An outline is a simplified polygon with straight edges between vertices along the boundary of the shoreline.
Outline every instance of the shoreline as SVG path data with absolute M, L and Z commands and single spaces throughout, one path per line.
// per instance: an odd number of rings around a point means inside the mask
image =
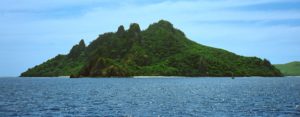
M 150 79 L 148 78 L 152 79 L 165 78 L 277 78 L 294 77 L 300 77 L 300 76 L 237 76 L 233 77 L 229 76 L 136 76 L 120 77 L 86 77 L 72 78 L 68 76 L 59 76 L 57 77 L 14 77 L 17 78 L 67 78 L 74 79 L 89 78 L 93 78 L 95 79 L 100 78 L 98 79 L 105 78 L 126 78 L 143 79 Z M 4 77 L 0 77 L 1 78 L 6 78 Z M 8 78 L 12 78 L 10 77 L 5 77 Z

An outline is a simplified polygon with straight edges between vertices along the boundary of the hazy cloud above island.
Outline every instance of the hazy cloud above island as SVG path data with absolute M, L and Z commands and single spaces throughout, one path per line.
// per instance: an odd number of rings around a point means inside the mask
M 246 56 L 256 56 L 269 59 L 273 63 L 283 63 L 298 60 L 300 60 L 300 0 L 150 0 L 129 0 L 125 1 L 111 0 L 53 0 L 49 1 L 31 0 L 22 1 L 20 0 L 0 1 L 0 62 L 0 76 L 17 76 L 28 68 L 41 63 L 59 54 L 66 54 L 73 45 L 79 42 L 81 38 L 88 42 L 92 41 L 101 33 L 115 31 L 119 25 L 125 25 L 126 28 L 130 23 L 135 22 L 139 23 L 144 30 L 148 25 L 161 19 L 167 20 L 173 23 L 175 27 L 181 29 L 191 39 L 202 44 L 225 49 Z

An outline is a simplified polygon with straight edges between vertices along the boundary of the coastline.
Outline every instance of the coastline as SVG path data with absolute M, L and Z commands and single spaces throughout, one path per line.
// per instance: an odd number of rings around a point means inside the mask
M 186 76 L 134 76 L 131 78 L 176 78 L 185 77 L 190 78 Z
M 132 76 L 124 77 L 120 77 L 114 76 L 116 77 L 77 77 L 80 78 L 96 78 L 94 79 L 101 78 L 130 78 L 139 79 L 143 79 L 154 78 L 152 79 L 159 78 L 232 78 L 231 76 Z M 295 77 L 300 78 L 300 76 L 275 76 L 277 77 L 271 76 L 235 76 L 234 78 L 280 78 L 291 77 Z M 76 78 L 71 78 L 70 76 L 66 76 L 48 77 L 43 76 L 41 77 L 23 77 L 19 76 L 19 78 L 63 78 L 78 79 Z

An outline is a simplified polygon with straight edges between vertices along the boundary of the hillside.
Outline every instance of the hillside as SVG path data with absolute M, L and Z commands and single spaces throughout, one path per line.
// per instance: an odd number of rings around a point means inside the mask
M 284 75 L 289 76 L 300 76 L 300 62 L 298 61 L 294 61 L 296 62 L 292 62 L 284 64 L 278 64 L 274 66 L 281 71 Z
M 246 57 L 235 54 L 225 50 L 202 45 L 194 42 L 188 39 L 183 32 L 173 27 L 172 23 L 162 20 L 157 23 L 152 24 L 145 30 L 141 30 L 138 24 L 135 23 L 131 24 L 129 29 L 125 31 L 124 26 L 120 26 L 116 32 L 105 33 L 101 35 L 87 46 L 85 44 L 83 40 L 72 48 L 69 54 L 65 55 L 59 55 L 43 63 L 32 68 L 21 74 L 22 77 L 43 76 L 62 76 L 83 77 L 116 77 L 139 76 L 233 76 L 280 76 L 282 75 L 268 60 L 255 57 Z

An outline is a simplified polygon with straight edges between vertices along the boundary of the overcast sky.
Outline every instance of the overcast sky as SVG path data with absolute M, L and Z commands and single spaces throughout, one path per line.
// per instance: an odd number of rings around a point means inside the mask
M 88 43 L 95 39 L 100 33 L 116 31 L 119 25 L 123 25 L 128 28 L 128 25 L 133 22 L 139 23 L 142 29 L 147 28 L 149 24 L 164 19 L 172 22 L 175 27 L 180 29 L 186 34 L 188 38 L 202 44 L 228 50 L 240 55 L 249 56 L 255 56 L 268 59 L 273 63 L 284 63 L 292 61 L 300 60 L 300 0 L 185 0 L 114 0 L 0 0 L 0 76 L 17 76 L 22 72 L 51 58 L 59 54 L 66 54 L 73 45 L 83 39 Z

